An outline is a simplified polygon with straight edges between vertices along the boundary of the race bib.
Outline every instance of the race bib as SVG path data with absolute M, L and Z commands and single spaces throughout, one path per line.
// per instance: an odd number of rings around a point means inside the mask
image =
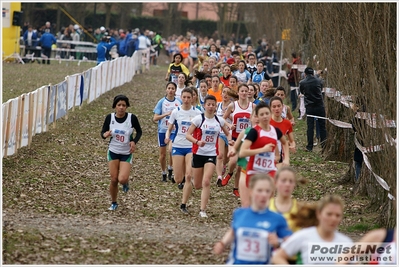
M 114 141 L 116 141 L 118 143 L 129 143 L 130 141 L 129 137 L 126 131 L 125 130 L 115 129 L 113 130 L 112 131 L 112 136 L 114 137 Z
M 268 172 L 274 170 L 275 170 L 274 161 L 275 156 L 275 152 L 267 152 L 265 153 L 256 154 L 255 156 L 254 159 L 253 169 L 256 171 L 261 172 Z
M 251 124 L 249 118 L 239 118 L 237 119 L 236 132 L 239 133 L 249 127 L 251 127 Z
M 170 117 L 171 116 L 166 116 L 163 120 L 162 124 L 161 125 L 162 128 L 167 129 L 168 127 L 168 121 Z
M 207 143 L 216 143 L 216 139 L 218 138 L 218 133 L 215 131 L 204 131 L 204 133 L 202 139 L 203 140 Z
M 267 241 L 268 239 L 268 232 L 264 230 L 259 229 L 247 228 L 239 228 L 237 231 L 237 239 L 236 243 L 237 245 L 236 256 L 238 260 L 253 262 L 266 262 L 269 256 L 270 249 Z
M 182 121 L 181 124 L 180 129 L 179 127 L 178 134 L 180 134 L 185 135 L 189 128 L 191 124 L 191 122 L 189 121 Z
M 171 82 L 174 82 L 176 85 L 178 82 L 178 76 L 172 73 L 171 76 Z

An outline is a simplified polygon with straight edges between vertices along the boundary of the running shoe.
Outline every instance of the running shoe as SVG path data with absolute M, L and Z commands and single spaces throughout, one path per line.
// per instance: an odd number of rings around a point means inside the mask
M 237 188 L 233 188 L 233 193 L 236 197 L 240 197 L 239 190 Z
M 181 190 L 184 188 L 184 184 L 186 183 L 183 182 L 178 184 L 178 188 Z
M 127 193 L 129 190 L 129 184 L 127 183 L 123 185 L 122 189 L 124 193 Z
M 231 178 L 231 177 L 233 173 L 228 173 L 222 180 L 221 184 L 222 186 L 226 186 Z
M 167 182 L 167 174 L 162 174 L 162 182 Z
M 184 214 L 188 215 L 189 213 L 185 205 L 181 205 L 180 208 L 181 212 Z
M 208 218 L 208 217 L 205 211 L 200 211 L 199 214 L 201 218 Z
M 118 204 L 116 203 L 112 203 L 109 209 L 110 211 L 114 211 L 118 208 Z
M 173 169 L 169 169 L 168 172 L 168 179 L 171 180 L 174 178 L 173 173 Z
M 222 178 L 220 177 L 218 177 L 217 182 L 218 183 L 216 183 L 218 187 L 222 187 Z

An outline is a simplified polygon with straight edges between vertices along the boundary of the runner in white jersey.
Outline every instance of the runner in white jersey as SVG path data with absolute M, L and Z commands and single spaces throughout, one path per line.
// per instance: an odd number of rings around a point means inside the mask
M 183 213 L 188 214 L 186 204 L 192 191 L 191 175 L 192 171 L 191 167 L 192 151 L 192 143 L 186 139 L 186 134 L 191 124 L 192 119 L 201 113 L 199 110 L 192 106 L 192 101 L 193 93 L 191 88 L 185 88 L 182 92 L 182 97 L 183 105 L 173 110 L 170 116 L 168 128 L 165 138 L 165 143 L 169 143 L 171 132 L 174 125 L 176 128 L 176 136 L 173 142 L 172 149 L 172 153 L 174 168 L 174 178 L 177 183 L 182 183 L 184 175 L 186 181 L 184 185 L 182 203 L 180 208 Z
M 221 184 L 222 178 L 226 170 L 227 164 L 229 162 L 229 158 L 227 157 L 228 147 L 229 143 L 227 137 L 222 130 L 220 133 L 219 138 L 219 143 L 218 150 L 219 148 L 219 153 L 217 157 L 216 169 L 217 177 L 217 185 L 221 187 Z M 231 89 L 227 87 L 224 87 L 222 93 L 222 102 L 218 103 L 216 114 L 217 116 L 222 117 L 227 109 L 229 104 L 232 103 L 231 97 L 230 97 L 228 93 Z M 232 124 L 230 118 L 225 119 L 228 124 Z
M 229 140 L 231 140 L 227 126 L 224 119 L 216 116 L 215 115 L 217 105 L 216 98 L 210 94 L 204 101 L 204 106 L 205 112 L 202 114 L 195 117 L 192 121 L 192 123 L 186 135 L 187 140 L 193 143 L 193 158 L 192 162 L 194 182 L 194 187 L 198 189 L 202 188 L 201 197 L 201 203 L 200 216 L 203 218 L 207 218 L 206 209 L 210 194 L 210 181 L 215 170 L 216 160 L 218 153 L 218 139 L 221 128 Z
M 159 157 L 159 161 L 161 166 L 162 174 L 162 181 L 167 183 L 166 163 L 167 145 L 164 141 L 168 123 L 169 117 L 173 109 L 181 105 L 181 100 L 175 98 L 176 84 L 172 82 L 168 82 L 166 86 L 166 96 L 159 100 L 154 110 L 154 114 L 153 121 L 158 122 L 158 135 Z M 175 181 L 172 176 L 173 172 L 173 167 L 172 169 L 173 162 L 171 152 L 171 145 L 170 143 L 169 152 L 168 178 L 173 182 Z M 173 134 L 176 132 L 172 132 Z
M 130 106 L 128 98 L 123 95 L 117 95 L 114 99 L 112 107 L 115 109 L 115 113 L 108 114 L 104 122 L 101 133 L 101 137 L 104 139 L 111 137 L 107 154 L 108 164 L 111 178 L 110 187 L 110 193 L 112 202 L 109 210 L 115 211 L 118 207 L 117 201 L 118 187 L 118 183 L 123 184 L 123 191 L 126 193 L 129 189 L 128 181 L 134 153 L 136 145 L 142 135 L 142 131 L 137 117 L 133 114 L 126 112 L 126 108 Z M 136 135 L 133 139 L 133 131 L 136 130 Z
M 249 89 L 247 84 L 240 84 L 238 87 L 238 92 L 239 100 L 234 102 L 229 105 L 227 110 L 224 115 L 224 119 L 231 117 L 233 123 L 231 128 L 232 132 L 232 138 L 235 142 L 239 134 L 247 128 L 251 126 L 250 120 L 253 108 L 257 106 L 248 100 L 248 91 Z M 229 173 L 223 178 L 221 182 L 221 186 L 226 186 L 231 178 L 235 169 L 237 165 L 238 156 L 236 155 L 231 157 L 229 161 Z M 239 198 L 239 190 L 238 192 L 240 173 L 241 169 L 242 168 L 238 167 L 236 173 L 234 186 L 233 190 L 233 194 Z
M 186 83 L 187 77 L 184 73 L 180 73 L 178 76 L 176 92 L 176 98 L 181 99 L 181 93 L 184 88 L 186 88 Z
M 336 195 L 325 195 L 318 203 L 312 213 L 308 213 L 314 216 L 309 216 L 308 221 L 316 221 L 317 225 L 312 227 L 308 227 L 297 231 L 282 243 L 279 249 L 273 253 L 272 264 L 288 264 L 288 259 L 296 255 L 300 254 L 301 264 L 308 265 L 313 264 L 324 265 L 337 264 L 337 261 L 329 260 L 339 256 L 337 252 L 333 249 L 338 246 L 347 247 L 353 247 L 353 241 L 348 237 L 342 233 L 338 232 L 338 228 L 343 218 L 344 206 L 342 199 Z M 321 246 L 322 250 L 316 249 Z

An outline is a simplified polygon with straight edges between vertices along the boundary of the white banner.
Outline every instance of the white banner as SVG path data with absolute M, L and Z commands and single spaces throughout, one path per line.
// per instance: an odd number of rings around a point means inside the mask
M 43 116 L 43 89 L 47 88 L 44 86 L 35 91 L 37 95 L 36 98 L 37 99 L 35 112 L 36 124 L 35 129 L 36 129 L 35 133 L 41 133 L 42 131 L 42 126 L 43 120 L 45 124 L 45 122 Z
M 374 176 L 379 184 L 387 191 L 389 192 L 390 188 L 386 181 L 378 175 L 372 171 L 372 168 L 368 158 L 366 154 L 363 152 L 366 148 L 360 145 L 361 144 L 357 141 L 356 134 L 355 135 L 354 139 L 356 147 L 362 152 L 363 158 L 364 161 L 366 166 Z M 388 193 L 388 197 L 392 200 L 395 200 L 395 197 Z
M 5 148 L 7 147 L 8 143 L 6 143 L 7 126 L 8 116 L 9 116 L 8 111 L 11 100 L 6 101 L 8 102 L 2 104 L 2 157 L 4 157 L 5 153 Z
M 38 89 L 36 89 L 36 90 L 30 93 L 30 103 L 33 105 L 30 105 L 29 109 L 32 114 L 31 119 L 32 117 L 31 128 L 32 126 L 31 132 L 32 130 L 32 135 L 33 137 L 36 133 L 36 116 L 35 118 L 37 108 L 38 96 Z
M 86 101 L 88 98 L 88 94 L 90 89 L 91 81 L 91 75 L 92 69 L 88 69 L 90 70 L 85 71 L 83 75 L 84 79 L 84 84 L 83 97 L 83 101 Z
M 30 109 L 29 105 L 30 101 L 30 97 L 31 93 L 29 93 L 25 95 L 25 97 L 23 110 L 22 125 L 22 134 L 21 147 L 28 146 L 29 142 L 29 119 Z
M 67 105 L 66 101 L 67 87 L 67 82 L 65 81 L 59 84 L 58 85 L 57 99 L 56 112 L 56 120 L 57 120 L 63 117 L 67 114 Z
M 13 98 L 15 99 L 12 99 L 10 104 L 12 105 L 11 108 L 10 121 L 9 136 L 7 152 L 7 155 L 12 155 L 16 153 L 16 127 L 18 112 L 18 98 Z

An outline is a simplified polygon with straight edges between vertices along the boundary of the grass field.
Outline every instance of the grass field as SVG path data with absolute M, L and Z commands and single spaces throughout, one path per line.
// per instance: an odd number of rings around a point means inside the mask
M 60 119 L 56 128 L 33 137 L 31 148 L 24 147 L 15 155 L 3 159 L 3 264 L 224 264 L 228 251 L 220 256 L 212 255 L 213 243 L 221 238 L 229 226 L 232 212 L 239 204 L 239 200 L 232 193 L 233 184 L 218 189 L 213 180 L 208 211 L 209 219 L 203 220 L 199 219 L 200 191 L 195 190 L 187 205 L 192 214 L 186 217 L 178 209 L 182 194 L 175 184 L 161 182 L 156 132 L 156 125 L 151 121 L 155 104 L 164 94 L 166 64 L 134 77 L 132 81 L 107 93 L 88 105 L 69 113 L 68 120 Z M 352 195 L 350 185 L 338 185 L 338 181 L 348 168 L 345 163 L 324 161 L 318 146 L 313 153 L 304 153 L 305 131 L 305 121 L 297 121 L 295 132 L 298 151 L 291 158 L 291 164 L 309 183 L 298 187 L 294 194 L 297 199 L 308 201 L 316 201 L 326 193 L 335 193 L 343 196 L 347 204 L 341 230 L 357 239 L 366 231 L 375 227 L 374 218 L 379 215 L 367 212 L 368 200 Z M 131 174 L 130 191 L 125 195 L 121 190 L 118 197 L 119 207 L 116 212 L 108 212 L 110 201 L 108 189 L 109 183 L 108 169 L 105 156 L 108 142 L 101 140 L 100 133 L 105 116 L 111 112 L 112 98 L 118 94 L 126 94 L 132 103 L 128 111 L 137 115 L 143 129 L 143 135 L 138 145 Z M 67 65 L 57 63 L 49 66 L 36 64 L 3 64 L 3 101 L 36 89 L 45 84 L 61 82 L 65 76 L 82 72 L 93 65 Z

